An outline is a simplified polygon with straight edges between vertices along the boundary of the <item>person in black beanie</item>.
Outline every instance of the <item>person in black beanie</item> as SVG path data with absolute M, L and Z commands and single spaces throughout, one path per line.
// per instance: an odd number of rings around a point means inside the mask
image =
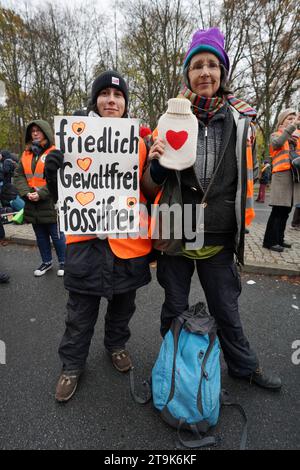
M 151 240 L 139 238 L 134 239 L 126 238 L 120 239 L 93 235 L 86 236 L 67 235 L 66 262 L 64 284 L 69 293 L 67 306 L 66 329 L 59 348 L 59 354 L 62 364 L 62 370 L 56 389 L 55 397 L 58 402 L 66 402 L 72 397 L 76 390 L 79 378 L 84 370 L 98 314 L 101 298 L 105 297 L 108 301 L 105 325 L 104 346 L 109 355 L 113 365 L 119 372 L 126 372 L 132 368 L 132 361 L 129 353 L 125 348 L 130 336 L 129 322 L 135 311 L 136 290 L 150 282 L 149 255 L 152 248 Z M 97 77 L 92 85 L 88 116 L 98 119 L 105 118 L 128 118 L 128 88 L 122 76 L 117 71 L 106 71 Z M 47 180 L 63 164 L 63 154 L 57 151 L 47 156 L 45 172 Z M 139 163 L 140 179 L 146 160 L 146 147 L 144 141 L 140 140 Z M 145 197 L 140 192 L 140 204 L 146 203 Z
M 120 91 L 123 95 L 125 102 L 125 107 L 123 115 L 119 117 L 128 117 L 128 90 L 127 85 L 124 79 L 117 71 L 110 70 L 103 73 L 97 77 L 94 81 L 92 85 L 90 106 L 89 110 L 101 116 L 101 115 L 97 106 L 97 99 L 101 91 L 109 88 L 113 88 Z M 105 117 L 111 117 L 110 115 Z

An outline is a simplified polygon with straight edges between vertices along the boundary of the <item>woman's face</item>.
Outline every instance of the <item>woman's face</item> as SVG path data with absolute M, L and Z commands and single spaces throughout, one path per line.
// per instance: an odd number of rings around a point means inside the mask
M 45 139 L 45 136 L 41 129 L 36 125 L 33 125 L 31 128 L 30 133 L 31 131 L 31 137 L 32 141 L 40 142 Z
M 119 118 L 123 116 L 125 111 L 125 99 L 123 93 L 119 90 L 115 88 L 108 88 L 101 90 L 97 98 L 97 105 L 98 113 L 103 117 L 119 117 Z
M 209 98 L 215 96 L 217 92 L 220 87 L 221 79 L 221 71 L 220 62 L 218 58 L 214 54 L 207 52 L 201 52 L 192 57 L 189 65 L 188 74 L 191 89 L 195 94 Z
M 283 122 L 281 126 L 284 128 L 285 128 L 291 124 L 293 124 L 296 119 L 296 114 L 291 114 L 287 116 Z

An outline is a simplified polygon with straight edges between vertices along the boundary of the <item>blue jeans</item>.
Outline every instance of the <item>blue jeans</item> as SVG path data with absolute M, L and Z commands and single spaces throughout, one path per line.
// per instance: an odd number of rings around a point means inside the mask
M 63 233 L 58 231 L 58 225 L 55 223 L 51 224 L 32 224 L 36 237 L 38 246 L 41 256 L 43 262 L 48 263 L 52 261 L 52 257 L 50 237 L 51 237 L 58 259 L 59 263 L 64 263 L 65 259 L 65 237 Z

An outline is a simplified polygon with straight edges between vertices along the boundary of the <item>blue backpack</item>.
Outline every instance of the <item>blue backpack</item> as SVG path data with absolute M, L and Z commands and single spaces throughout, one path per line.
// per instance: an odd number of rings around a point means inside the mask
M 154 406 L 160 413 L 163 420 L 176 429 L 179 443 L 185 447 L 193 448 L 207 446 L 216 444 L 216 439 L 212 437 L 203 437 L 210 427 L 216 425 L 219 417 L 221 404 L 237 406 L 246 420 L 244 410 L 238 405 L 230 403 L 223 398 L 221 391 L 220 349 L 217 333 L 217 328 L 214 318 L 207 313 L 205 304 L 200 302 L 173 320 L 171 327 L 163 340 L 158 357 L 152 370 L 151 382 L 143 382 L 151 388 L 146 399 L 142 399 L 135 394 L 133 372 L 130 373 L 131 389 L 134 400 L 141 404 L 146 404 L 152 397 Z M 195 438 L 187 441 L 182 438 L 182 430 L 192 431 Z M 247 430 L 245 426 L 240 449 L 245 447 Z

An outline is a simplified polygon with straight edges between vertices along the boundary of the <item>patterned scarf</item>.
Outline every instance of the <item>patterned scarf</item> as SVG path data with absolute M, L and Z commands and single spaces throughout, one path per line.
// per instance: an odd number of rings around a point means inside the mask
M 203 120 L 208 120 L 216 114 L 224 105 L 226 101 L 239 112 L 239 113 L 250 117 L 254 120 L 257 114 L 255 110 L 244 101 L 237 98 L 233 95 L 228 95 L 225 97 L 215 97 L 209 98 L 198 95 L 194 93 L 185 85 L 184 85 L 180 92 L 180 96 L 183 96 L 191 101 L 194 113 L 198 119 Z

